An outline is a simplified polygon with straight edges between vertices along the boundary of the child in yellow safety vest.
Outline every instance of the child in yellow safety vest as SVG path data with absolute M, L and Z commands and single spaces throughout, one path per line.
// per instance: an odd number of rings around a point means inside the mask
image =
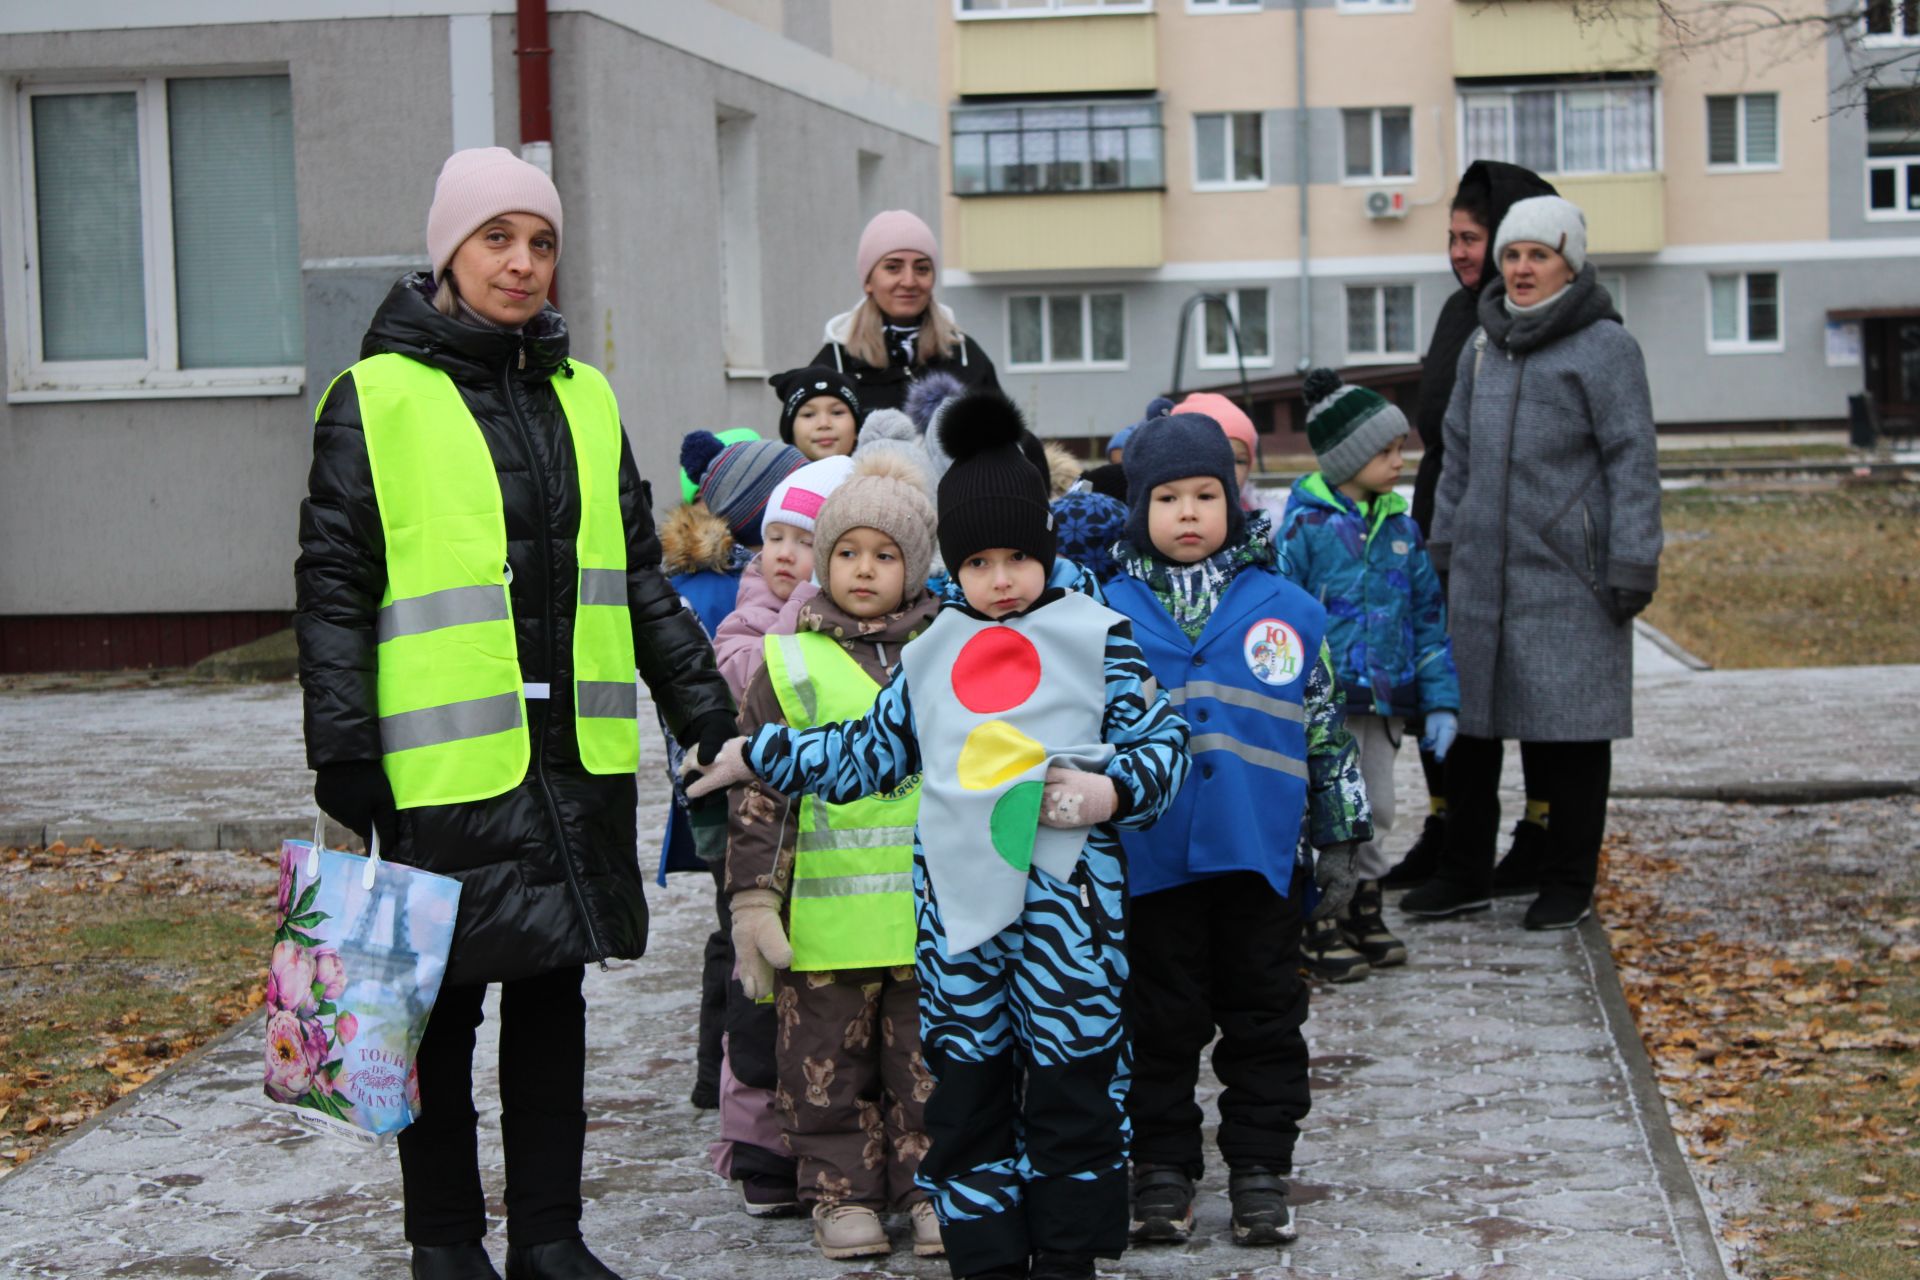
M 922 1114 L 934 1083 L 922 1057 L 914 960 L 913 834 L 919 806 L 918 777 L 896 790 L 835 806 L 810 795 L 793 799 L 754 779 L 730 792 L 727 877 L 739 978 L 751 997 L 776 996 L 778 1093 L 785 1140 L 798 1161 L 798 1193 L 813 1217 L 816 1242 L 829 1259 L 889 1253 L 881 1213 L 909 1213 L 915 1254 L 932 1257 L 942 1252 L 938 1220 L 914 1178 L 928 1145 Z M 902 646 L 929 626 L 939 604 L 925 588 L 936 516 L 925 477 L 895 451 L 863 455 L 815 516 L 815 576 L 824 589 L 800 607 L 797 634 L 765 636 L 765 665 L 747 687 L 739 718 L 743 734 L 773 722 L 801 729 L 864 716 L 889 678 Z

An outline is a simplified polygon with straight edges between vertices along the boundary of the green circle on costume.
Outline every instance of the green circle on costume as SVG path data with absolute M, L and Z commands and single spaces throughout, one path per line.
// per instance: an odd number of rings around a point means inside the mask
M 1031 865 L 1044 789 L 1044 784 L 1036 779 L 1018 784 L 1008 789 L 996 803 L 990 817 L 990 837 L 995 850 L 1010 867 L 1025 874 Z

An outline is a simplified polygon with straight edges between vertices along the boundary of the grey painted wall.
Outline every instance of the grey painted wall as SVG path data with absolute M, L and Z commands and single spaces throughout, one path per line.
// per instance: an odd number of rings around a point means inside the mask
M 312 399 L 335 370 L 358 350 L 358 331 L 340 318 L 343 308 L 365 308 L 369 282 L 309 271 L 304 279 L 309 385 L 299 396 L 0 404 L 0 613 L 246 610 L 291 607 L 298 503 L 305 489 Z M 451 132 L 446 20 L 396 19 L 13 36 L 0 43 L 0 73 L 109 73 L 113 67 L 163 75 L 169 68 L 287 68 L 293 86 L 296 182 L 302 260 L 420 252 L 426 202 Z
M 0 73 L 285 66 L 292 79 L 308 378 L 300 396 L 0 404 L 0 614 L 278 609 L 291 607 L 298 504 L 305 491 L 313 404 L 333 376 L 356 359 L 365 325 L 399 269 L 352 264 L 373 257 L 424 261 L 424 223 L 435 177 L 452 141 L 446 18 L 311 22 L 14 37 L 0 41 Z M 762 379 L 728 380 L 722 366 L 716 121 L 722 108 L 754 115 L 759 172 L 764 364 L 779 371 L 811 357 L 825 319 L 860 297 L 852 260 L 861 225 L 859 153 L 880 156 L 869 185 L 883 205 L 916 208 L 937 221 L 937 148 L 756 81 L 583 14 L 554 16 L 556 177 L 568 214 L 558 290 L 581 358 L 608 369 L 643 471 L 662 495 L 675 491 L 678 438 L 689 429 L 749 425 L 773 435 L 778 405 Z M 495 141 L 518 145 L 518 99 L 510 17 L 493 23 Z M 811 42 L 830 35 L 807 5 L 792 14 Z
M 1830 212 L 1829 237 L 1835 239 L 1910 238 L 1920 234 L 1920 219 L 1869 221 L 1866 216 L 1866 117 L 1864 99 L 1853 101 L 1842 93 L 1842 86 L 1851 73 L 1847 47 L 1839 40 L 1827 41 L 1830 114 L 1828 118 L 1828 193 Z M 1915 73 L 1912 61 L 1901 64 L 1909 78 Z
M 555 91 L 555 123 L 570 156 L 592 156 L 591 164 L 555 163 L 570 222 L 590 243 L 586 261 L 563 264 L 561 288 L 579 354 L 606 369 L 618 393 L 635 453 L 658 494 L 670 492 L 679 438 L 688 430 L 746 425 L 773 435 L 779 406 L 763 376 L 729 379 L 723 366 L 717 121 L 722 110 L 750 115 L 758 172 L 763 369 L 775 372 L 804 362 L 818 349 L 823 322 L 861 297 L 853 259 L 860 229 L 859 154 L 879 155 L 872 182 L 883 204 L 918 209 L 937 222 L 938 149 L 829 109 L 710 63 L 692 59 L 589 16 L 563 16 L 554 23 L 555 54 L 577 73 Z

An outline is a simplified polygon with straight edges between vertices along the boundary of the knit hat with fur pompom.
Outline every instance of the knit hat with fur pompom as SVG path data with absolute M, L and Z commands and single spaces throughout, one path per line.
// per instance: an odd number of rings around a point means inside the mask
M 887 535 L 901 551 L 905 573 L 905 601 L 912 601 L 924 590 L 933 550 L 936 514 L 928 495 L 926 476 L 899 451 L 883 449 L 865 452 L 852 459 L 851 474 L 834 490 L 820 509 L 814 525 L 815 577 L 823 586 L 828 580 L 829 561 L 840 538 L 852 528 L 871 528 Z
M 985 549 L 1005 547 L 1020 550 L 1040 561 L 1050 572 L 1057 548 L 1047 480 L 1021 446 L 1026 427 L 1017 406 L 997 391 L 975 389 L 943 406 L 938 424 L 937 445 L 952 461 L 938 483 L 938 542 L 944 562 L 955 574 L 969 557 Z

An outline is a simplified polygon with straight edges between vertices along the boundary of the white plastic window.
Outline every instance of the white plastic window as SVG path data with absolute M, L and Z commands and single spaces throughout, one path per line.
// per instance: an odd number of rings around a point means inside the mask
M 1708 350 L 1716 354 L 1780 351 L 1784 349 L 1780 279 L 1776 272 L 1757 272 L 1709 276 L 1709 321 Z
M 91 84 L 26 86 L 16 97 L 20 206 L 5 213 L 16 249 L 5 261 L 9 330 L 21 338 L 8 346 L 10 400 L 296 393 L 303 383 L 304 342 L 289 80 L 284 76 L 158 78 Z
M 1010 368 L 1037 370 L 1078 370 L 1125 369 L 1126 363 L 1125 296 L 1119 292 L 1082 294 L 1074 293 L 1011 295 L 1008 300 L 1006 349 Z

